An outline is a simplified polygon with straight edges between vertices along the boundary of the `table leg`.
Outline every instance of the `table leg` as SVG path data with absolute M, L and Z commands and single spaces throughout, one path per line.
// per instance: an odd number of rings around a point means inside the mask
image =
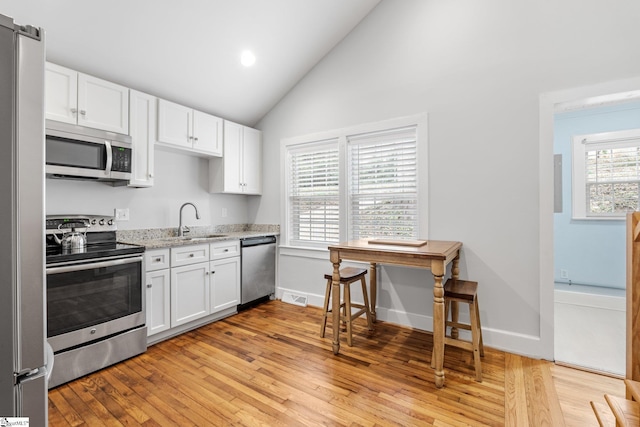
M 433 353 L 435 370 L 435 384 L 437 388 L 442 388 L 444 384 L 444 371 L 443 367 L 444 353 L 444 298 L 443 279 L 445 271 L 445 265 L 444 261 L 432 261 L 431 270 L 435 280 L 433 294 L 434 292 L 433 309 L 433 342 L 434 349 Z
M 333 266 L 332 283 L 332 319 L 333 341 L 332 346 L 334 355 L 338 355 L 340 346 L 339 336 L 341 324 L 340 323 L 340 260 L 338 252 L 330 251 L 330 260 Z
M 369 291 L 370 298 L 370 308 L 372 321 L 376 323 L 376 312 L 377 290 L 377 263 L 370 263 L 370 293 Z

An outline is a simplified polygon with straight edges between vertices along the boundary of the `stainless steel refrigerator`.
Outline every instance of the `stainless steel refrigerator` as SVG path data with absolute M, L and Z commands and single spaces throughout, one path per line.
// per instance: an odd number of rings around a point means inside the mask
M 16 25 L 12 18 L 0 15 L 0 417 L 29 417 L 29 426 L 47 426 L 47 419 L 45 279 L 44 268 L 44 67 L 45 55 L 43 33 L 39 28 Z

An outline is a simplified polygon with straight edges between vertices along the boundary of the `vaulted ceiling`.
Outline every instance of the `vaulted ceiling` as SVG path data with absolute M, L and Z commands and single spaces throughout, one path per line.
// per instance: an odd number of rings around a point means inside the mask
M 336 45 L 378 4 L 379 0 L 85 0 L 3 0 L 0 4 L 0 14 L 11 16 L 17 23 L 43 27 L 46 32 L 47 60 L 176 102 L 181 103 L 247 125 L 254 125 L 310 70 Z M 240 65 L 241 52 L 248 49 L 255 53 L 256 61 L 252 68 Z

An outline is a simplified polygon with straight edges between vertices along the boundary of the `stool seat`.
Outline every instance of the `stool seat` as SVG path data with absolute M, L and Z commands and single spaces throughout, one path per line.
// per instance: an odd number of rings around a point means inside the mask
M 340 282 L 352 281 L 361 278 L 357 276 L 363 275 L 364 276 L 368 271 L 365 269 L 350 267 L 345 267 L 340 270 Z M 332 280 L 332 274 L 325 274 L 324 277 L 327 280 Z
M 482 373 L 480 357 L 484 356 L 484 351 L 480 321 L 477 293 L 478 282 L 456 279 L 449 279 L 444 283 L 445 325 L 445 345 L 448 345 L 468 350 L 473 352 L 476 375 L 476 381 L 482 381 Z M 458 319 L 458 303 L 464 303 L 469 304 L 470 324 L 460 323 Z M 472 338 L 471 342 L 463 340 L 458 338 L 458 328 L 471 331 Z M 446 335 L 446 327 L 451 327 L 451 337 Z M 451 320 L 449 320 L 449 312 L 451 312 Z M 434 363 L 432 355 L 432 368 Z
M 447 280 L 444 286 L 445 297 L 454 298 L 466 301 L 472 301 L 476 298 L 477 292 L 477 282 L 470 281 L 464 280 Z
M 341 322 L 346 324 L 347 334 L 347 344 L 352 347 L 352 321 L 362 315 L 366 315 L 368 329 L 372 331 L 373 325 L 366 286 L 365 275 L 368 273 L 366 269 L 350 267 L 345 267 L 339 270 L 340 276 L 339 282 L 343 291 L 344 297 L 340 304 L 341 312 L 339 318 Z M 324 277 L 327 280 L 321 325 L 320 336 L 324 338 L 328 315 L 333 311 L 329 308 L 329 301 L 332 290 L 333 274 L 325 274 Z M 352 303 L 350 296 L 350 284 L 360 281 L 364 300 L 363 304 Z M 359 308 L 357 312 L 353 313 L 351 308 Z M 340 325 L 333 325 L 334 328 Z M 336 298 L 340 298 L 339 294 Z

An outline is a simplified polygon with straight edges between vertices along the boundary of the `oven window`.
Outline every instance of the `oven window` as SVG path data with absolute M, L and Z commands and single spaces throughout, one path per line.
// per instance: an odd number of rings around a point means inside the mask
M 106 148 L 104 144 L 99 144 L 62 138 L 51 136 L 46 136 L 46 163 L 52 165 L 67 166 L 90 169 L 103 170 L 106 168 Z
M 47 336 L 51 337 L 102 323 L 142 311 L 142 262 L 136 262 L 127 264 L 61 273 L 47 275 Z M 80 267 L 86 268 L 86 264 Z

